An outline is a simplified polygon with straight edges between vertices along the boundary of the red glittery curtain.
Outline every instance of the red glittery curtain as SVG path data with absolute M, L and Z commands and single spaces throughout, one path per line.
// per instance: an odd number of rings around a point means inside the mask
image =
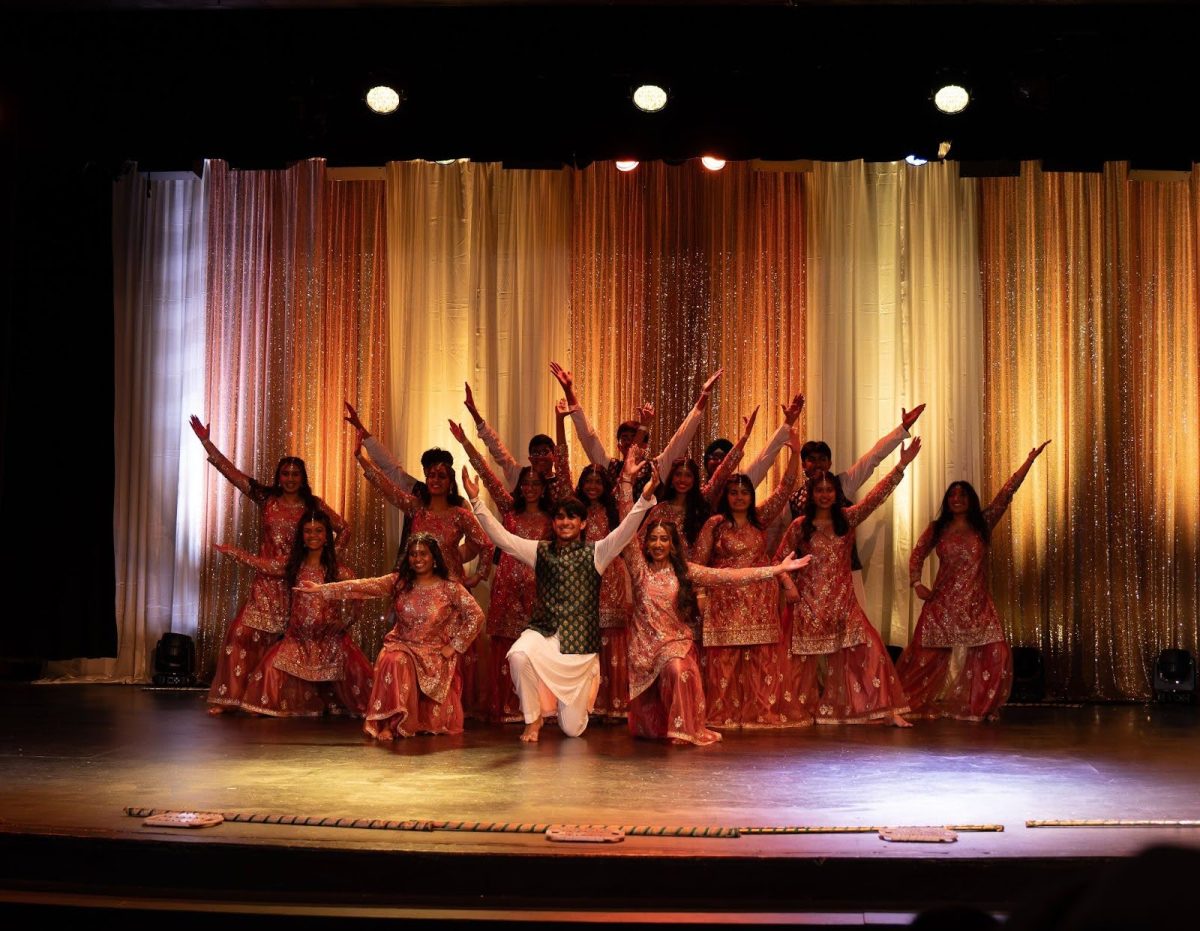
M 1200 452 L 1200 330 L 1197 270 L 1200 266 L 1200 172 L 1192 171 L 1189 182 L 1130 181 L 1124 165 L 1112 164 L 1101 174 L 1051 174 L 1026 164 L 1020 178 L 981 181 L 981 247 L 985 316 L 985 487 L 998 488 L 1038 440 L 1053 439 L 993 537 L 992 586 L 1014 643 L 1041 647 L 1052 693 L 1071 698 L 1132 699 L 1151 695 L 1153 662 L 1163 648 L 1197 649 L 1199 503 L 1196 476 Z
M 714 174 L 693 163 L 675 167 L 658 163 L 641 165 L 634 173 L 619 173 L 612 163 L 598 163 L 573 175 L 571 250 L 570 356 L 581 401 L 607 446 L 615 446 L 615 427 L 645 399 L 657 404 L 654 443 L 663 442 L 686 414 L 706 376 L 723 365 L 726 373 L 691 453 L 698 457 L 709 439 L 739 435 L 742 417 L 760 403 L 762 410 L 747 453 L 763 446 L 782 418 L 780 406 L 805 384 L 805 237 L 802 174 L 753 170 L 749 163 L 732 164 Z
M 365 423 L 376 429 L 381 418 L 386 375 L 386 347 L 383 337 L 386 306 L 384 191 L 383 181 L 335 181 L 326 176 L 324 161 L 312 159 L 284 171 L 234 171 L 217 161 L 209 163 L 209 234 L 207 408 L 196 413 L 211 424 L 213 442 L 242 470 L 269 484 L 280 456 L 298 455 L 305 459 L 312 489 L 349 521 L 353 535 L 343 558 L 361 576 L 385 572 L 384 507 L 359 481 L 350 458 L 350 436 L 340 414 L 343 397 L 356 404 Z M 227 626 L 248 589 L 250 573 L 211 551 L 211 544 L 226 541 L 256 552 L 259 542 L 258 509 L 212 469 L 208 474 L 200 605 L 199 646 L 204 674 L 210 673 Z M 382 636 L 382 619 L 367 611 L 358 628 L 359 639 L 370 649 Z

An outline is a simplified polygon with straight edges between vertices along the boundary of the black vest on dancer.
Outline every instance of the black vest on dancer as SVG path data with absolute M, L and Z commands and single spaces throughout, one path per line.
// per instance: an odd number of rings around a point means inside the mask
M 599 653 L 601 642 L 599 617 L 602 576 L 596 571 L 594 560 L 595 545 L 580 539 L 563 548 L 553 541 L 539 542 L 535 571 L 538 595 L 538 603 L 529 627 L 548 637 L 558 634 L 560 650 L 564 654 Z

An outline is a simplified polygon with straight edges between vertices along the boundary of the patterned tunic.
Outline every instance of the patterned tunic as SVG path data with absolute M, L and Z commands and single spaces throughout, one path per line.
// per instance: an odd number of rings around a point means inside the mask
M 918 624 L 922 635 L 921 646 L 935 648 L 962 646 L 973 647 L 1005 640 L 1005 635 L 988 588 L 986 573 L 987 545 L 973 529 L 954 531 L 947 527 L 936 546 L 939 566 L 930 598 L 924 602 Z M 1022 480 L 1013 475 L 983 512 L 988 528 L 994 528 L 1006 511 Z M 933 525 L 929 525 L 919 539 L 910 559 L 910 579 L 912 586 L 920 583 L 922 567 L 931 550 Z

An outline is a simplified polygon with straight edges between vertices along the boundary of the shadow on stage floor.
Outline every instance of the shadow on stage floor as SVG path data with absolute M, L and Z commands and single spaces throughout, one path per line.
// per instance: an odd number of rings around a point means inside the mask
M 722 744 L 704 750 L 630 739 L 623 726 L 593 726 L 583 739 L 565 739 L 549 725 L 539 745 L 520 745 L 515 727 L 470 726 L 459 738 L 422 737 L 378 747 L 347 719 L 279 720 L 233 715 L 208 718 L 200 691 L 153 691 L 127 686 L 22 686 L 0 687 L 3 791 L 0 795 L 0 901 L 10 916 L 117 907 L 126 925 L 168 909 L 173 925 L 195 921 L 318 923 L 360 917 L 435 918 L 456 923 L 605 921 L 626 924 L 894 924 L 932 903 L 965 903 L 1003 912 L 1037 888 L 1084 876 L 1155 843 L 1200 847 L 1200 828 L 1025 827 L 1028 819 L 1200 819 L 1200 711 L 1190 706 L 1011 707 L 1000 724 L 923 723 L 909 730 L 872 726 L 730 733 Z M 615 844 L 556 844 L 537 834 L 430 829 L 430 822 L 692 828 L 734 836 L 630 836 Z M 146 827 L 125 808 L 216 810 L 230 815 L 390 821 L 392 830 L 228 822 L 202 831 Z M 875 834 L 761 834 L 745 828 L 896 826 L 908 825 L 1003 825 L 1003 832 L 961 832 L 955 844 L 888 843 Z

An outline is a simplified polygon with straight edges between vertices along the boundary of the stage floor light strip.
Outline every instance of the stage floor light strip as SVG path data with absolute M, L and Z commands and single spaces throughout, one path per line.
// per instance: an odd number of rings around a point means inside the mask
M 1088 827 L 1154 828 L 1159 827 L 1177 828 L 1182 827 L 1200 827 L 1200 819 L 1068 819 L 1066 820 L 1028 820 L 1024 823 L 1027 828 Z
M 737 838 L 743 836 L 841 834 L 877 834 L 881 831 L 896 828 L 901 825 L 871 826 L 852 825 L 842 826 L 804 826 L 800 825 L 727 827 L 713 826 L 576 825 L 521 822 L 490 822 L 348 818 L 269 814 L 250 812 L 209 812 L 196 810 L 203 814 L 219 814 L 228 822 L 310 827 L 324 827 L 415 832 L 432 832 L 436 831 L 478 833 L 543 834 L 551 827 L 568 828 L 617 828 L 627 836 L 691 838 Z M 956 832 L 1004 832 L 1003 824 L 938 825 Z M 126 816 L 143 819 L 175 810 L 129 806 L 124 809 Z

